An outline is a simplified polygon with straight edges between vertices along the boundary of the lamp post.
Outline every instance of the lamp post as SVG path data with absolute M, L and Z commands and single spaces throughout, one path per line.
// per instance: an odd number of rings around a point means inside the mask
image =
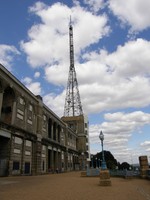
M 91 155 L 91 162 L 92 166 L 91 166 L 93 169 L 93 155 Z
M 102 152 L 102 165 L 101 166 L 102 170 L 108 169 L 107 168 L 104 155 L 103 147 L 104 135 L 102 131 L 101 131 L 99 135 L 99 139 L 101 140 Z
M 100 141 L 101 139 L 102 151 L 102 163 L 101 168 L 102 170 L 100 172 L 100 180 L 99 182 L 100 186 L 111 186 L 111 183 L 109 171 L 107 168 L 104 155 L 103 146 L 104 136 L 101 130 L 99 137 Z

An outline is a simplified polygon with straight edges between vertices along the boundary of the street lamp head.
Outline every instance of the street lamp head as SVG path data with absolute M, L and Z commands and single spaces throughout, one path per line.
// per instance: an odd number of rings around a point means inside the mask
M 102 142 L 104 139 L 104 135 L 102 131 L 100 131 L 99 138 Z

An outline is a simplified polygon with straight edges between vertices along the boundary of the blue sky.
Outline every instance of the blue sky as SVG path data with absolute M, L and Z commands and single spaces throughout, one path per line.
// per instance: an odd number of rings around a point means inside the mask
M 30 0 L 1 0 L 0 13 L 0 62 L 36 95 L 39 94 L 43 97 L 45 104 L 61 117 L 63 114 L 69 67 L 69 19 L 71 14 L 74 35 L 75 65 L 82 105 L 85 114 L 88 115 L 90 125 L 89 129 L 91 154 L 101 151 L 99 135 L 101 129 L 105 136 L 104 149 L 111 151 L 117 160 L 121 162 L 125 161 L 137 163 L 139 156 L 144 155 L 150 156 L 150 60 L 150 0 L 132 0 L 128 1 L 120 0 L 108 0 L 56 1 L 46 0 L 40 1 Z

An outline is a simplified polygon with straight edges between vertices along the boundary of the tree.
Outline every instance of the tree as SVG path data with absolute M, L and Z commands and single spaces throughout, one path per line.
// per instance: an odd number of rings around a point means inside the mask
M 104 155 L 106 163 L 108 169 L 115 169 L 117 165 L 117 161 L 111 153 L 112 152 L 106 151 L 104 151 Z M 98 153 L 97 154 L 93 156 L 93 161 L 94 167 L 99 166 L 99 163 L 100 163 L 101 166 L 102 160 L 102 152 L 100 152 Z M 101 161 L 99 162 L 97 161 Z
M 124 170 L 125 169 L 129 170 L 130 168 L 130 164 L 126 162 L 122 162 L 124 163 L 120 164 L 119 169 Z

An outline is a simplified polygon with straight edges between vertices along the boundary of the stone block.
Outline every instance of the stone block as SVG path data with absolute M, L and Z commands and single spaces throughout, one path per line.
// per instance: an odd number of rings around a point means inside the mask
M 100 178 L 99 185 L 102 186 L 111 186 L 111 183 L 109 170 L 101 170 L 100 173 Z
M 110 175 L 108 170 L 101 170 L 100 173 L 100 179 L 110 179 Z
M 140 172 L 141 179 L 142 178 L 146 178 L 147 174 L 147 169 L 143 170 L 145 169 L 141 169 Z
M 111 180 L 109 179 L 102 179 L 104 180 L 100 179 L 99 184 L 101 186 L 111 186 Z
M 87 176 L 86 171 L 82 171 L 81 173 L 81 177 L 86 177 Z

